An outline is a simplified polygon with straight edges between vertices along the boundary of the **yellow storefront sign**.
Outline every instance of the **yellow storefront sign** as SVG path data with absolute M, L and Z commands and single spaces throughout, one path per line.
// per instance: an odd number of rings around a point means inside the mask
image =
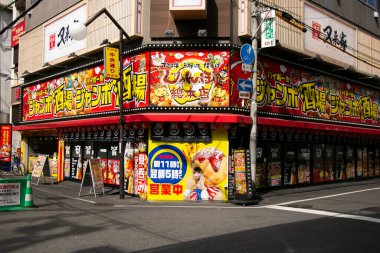
M 149 141 L 148 187 L 147 192 L 148 196 L 148 200 L 191 200 L 195 201 L 206 200 L 227 200 L 228 166 L 228 132 L 222 127 L 212 130 L 212 142 L 173 142 Z
M 119 71 L 120 66 L 119 65 L 119 49 L 110 47 L 104 47 L 104 74 L 105 78 L 117 79 L 120 78 Z

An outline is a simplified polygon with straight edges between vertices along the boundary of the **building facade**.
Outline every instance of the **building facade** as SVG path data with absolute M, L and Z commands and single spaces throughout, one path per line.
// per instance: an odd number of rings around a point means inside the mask
M 12 107 L 14 129 L 20 132 L 23 158 L 32 170 L 40 154 L 49 155 L 50 171 L 59 180 L 81 180 L 87 159 L 99 159 L 104 183 L 115 185 L 120 184 L 120 169 L 125 173 L 125 192 L 150 200 L 230 200 L 236 198 L 250 198 L 254 184 L 257 189 L 295 186 L 369 178 L 380 176 L 379 123 L 379 91 L 378 34 L 376 8 L 360 1 L 344 1 L 330 4 L 325 1 L 233 1 L 211 0 L 183 1 L 158 0 L 154 1 L 129 0 L 107 1 L 65 1 L 57 5 L 56 1 L 44 0 L 28 12 L 25 18 L 26 32 L 19 38 L 17 75 L 24 77 L 24 84 L 13 87 L 13 94 L 20 94 L 19 103 Z M 122 90 L 118 79 L 105 78 L 103 50 L 104 46 L 119 47 L 119 30 L 109 17 L 98 17 L 87 26 L 87 34 L 83 40 L 73 40 L 70 34 L 74 22 L 86 22 L 103 8 L 107 9 L 129 36 L 122 41 Z M 257 18 L 265 29 L 255 35 L 261 44 L 257 59 L 256 101 L 258 105 L 257 118 L 256 168 L 250 166 L 250 133 L 253 122 L 250 113 L 252 93 L 252 70 L 248 63 L 243 65 L 242 44 L 252 44 L 252 18 Z M 358 7 L 366 19 L 359 18 L 348 11 L 350 3 Z M 122 148 L 124 168 L 120 168 L 120 138 L 124 144 Z M 26 2 L 26 9 L 34 4 Z M 123 102 L 120 110 L 120 95 Z

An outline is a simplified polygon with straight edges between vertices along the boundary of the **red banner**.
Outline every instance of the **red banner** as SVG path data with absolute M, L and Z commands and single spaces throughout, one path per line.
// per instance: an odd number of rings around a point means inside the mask
M 207 51 L 203 50 L 197 51 L 183 51 L 178 50 L 174 51 L 152 51 L 151 60 L 150 104 L 154 106 L 195 106 L 218 107 L 226 107 L 230 105 L 229 96 L 229 59 L 230 55 L 229 51 Z
M 1 161 L 6 162 L 10 162 L 11 160 L 11 150 L 12 130 L 12 126 L 10 125 L 0 125 L 0 157 Z
M 56 118 L 119 110 L 119 83 L 117 80 L 105 79 L 103 74 L 104 72 L 103 64 L 95 67 L 83 70 L 58 78 L 50 80 L 27 87 L 23 89 L 23 121 L 27 121 Z M 123 100 L 123 108 L 133 108 L 147 106 L 148 104 L 147 93 L 148 95 L 147 86 L 148 75 L 146 67 L 149 59 L 147 52 L 130 57 L 124 58 L 123 65 L 124 65 L 123 78 L 124 87 Z
M 19 36 L 22 35 L 25 31 L 25 20 L 23 20 L 23 21 L 14 26 L 11 31 L 11 46 L 13 47 L 19 44 Z
M 373 125 L 380 125 L 379 118 L 379 105 L 380 91 L 361 86 L 331 77 L 276 61 L 260 57 L 258 65 L 257 76 L 257 101 L 259 110 L 281 114 L 299 116 L 345 122 L 359 123 Z M 235 57 L 233 52 L 231 61 L 232 69 L 231 73 L 232 107 L 244 105 L 249 108 L 250 102 L 239 97 L 239 92 L 236 86 L 238 79 L 251 79 L 251 72 L 244 72 L 241 68 L 241 60 L 237 57 Z

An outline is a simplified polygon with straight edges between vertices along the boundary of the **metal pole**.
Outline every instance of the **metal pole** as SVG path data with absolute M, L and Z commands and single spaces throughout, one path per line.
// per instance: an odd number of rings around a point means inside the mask
M 252 169 L 251 178 L 253 187 L 253 191 L 255 194 L 256 182 L 256 166 L 257 144 L 257 107 L 256 98 L 257 94 L 256 92 L 257 70 L 257 39 L 256 35 L 257 27 L 257 7 L 255 2 L 253 6 L 251 18 L 252 18 L 252 32 L 254 32 L 252 39 L 252 46 L 255 56 L 253 64 L 252 75 L 252 89 L 251 108 L 250 115 L 252 119 L 252 126 L 250 136 L 250 146 L 251 168 Z
M 124 164 L 124 146 L 123 135 L 124 129 L 123 108 L 123 95 L 124 91 L 123 72 L 123 63 L 122 54 L 123 44 L 122 46 L 123 38 L 123 30 L 119 29 L 120 34 L 119 43 L 119 76 L 120 74 L 119 80 L 120 84 L 119 85 L 119 105 L 120 111 L 119 109 L 120 117 L 120 123 L 119 128 L 120 126 L 119 139 L 119 153 L 120 165 L 119 169 L 120 181 L 119 179 L 120 185 L 120 199 L 124 199 L 124 184 L 125 180 L 124 175 L 125 177 Z

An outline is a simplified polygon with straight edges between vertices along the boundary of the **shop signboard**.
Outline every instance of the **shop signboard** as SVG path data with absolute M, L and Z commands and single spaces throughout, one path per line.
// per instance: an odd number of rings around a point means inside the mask
M 11 33 L 11 46 L 14 47 L 18 45 L 19 43 L 19 38 L 25 31 L 25 19 L 21 19 L 22 21 L 17 24 L 12 28 Z
M 258 110 L 269 112 L 281 115 L 297 116 L 324 120 L 324 121 L 353 123 L 380 126 L 380 116 L 379 112 L 380 102 L 380 91 L 369 87 L 365 87 L 346 81 L 308 70 L 282 62 L 270 59 L 261 56 L 258 63 L 257 76 L 257 88 L 256 86 Z M 250 78 L 250 73 L 244 72 L 241 68 L 241 63 L 236 55 L 237 52 L 233 51 L 231 55 L 231 106 L 250 108 L 250 100 L 244 99 L 239 97 L 238 84 L 238 79 L 246 79 Z
M 47 25 L 43 27 L 44 45 L 44 62 L 50 62 L 57 59 L 68 55 L 73 52 L 86 48 L 86 41 L 85 39 L 78 41 L 72 39 L 69 33 L 70 29 L 70 25 L 74 22 L 72 21 L 75 20 L 82 23 L 86 22 L 87 14 L 87 5 L 83 5 L 76 9 L 65 15 L 60 18 L 48 23 Z
M 199 142 L 166 142 L 150 140 L 148 144 L 149 149 L 148 180 L 148 187 L 147 192 L 148 196 L 148 200 L 227 200 L 228 196 L 228 140 L 227 131 L 221 127 L 213 130 L 213 135 L 214 139 L 209 143 Z
M 50 182 L 53 183 L 53 180 L 50 166 L 49 159 L 49 155 L 45 154 L 39 154 L 33 168 L 32 177 L 34 177 L 38 178 L 38 180 L 36 184 L 38 184 L 41 177 L 42 175 L 44 178 L 45 181 L 47 177 L 48 178 L 52 181 Z
M 108 176 L 106 182 L 107 184 L 118 185 L 120 184 L 119 171 L 120 166 L 120 162 L 118 154 L 119 154 L 117 145 L 111 145 L 108 150 L 108 162 L 107 160 L 108 166 Z
M 229 51 L 211 50 L 204 50 L 188 51 L 178 50 L 170 51 L 159 50 L 157 51 L 152 51 L 150 65 L 151 80 L 150 87 L 150 102 L 151 106 L 176 106 L 181 107 L 185 106 L 226 107 L 230 106 L 229 73 L 229 59 L 230 55 Z
M 271 186 L 280 186 L 282 177 L 281 174 L 281 145 L 279 144 L 272 143 L 268 145 L 268 185 Z
M 251 171 L 249 149 L 234 149 L 232 151 L 233 157 L 232 157 L 234 165 L 235 181 L 235 199 L 240 201 L 249 200 L 253 197 L 252 192 Z
M 97 195 L 96 189 L 101 187 L 103 195 L 105 195 L 104 188 L 102 173 L 99 159 L 89 159 L 84 163 L 83 176 L 81 182 L 80 190 L 79 193 L 79 197 L 81 197 L 81 194 L 83 187 L 87 186 L 91 186 L 90 195 L 93 191 L 95 198 Z
M 12 126 L 10 125 L 2 124 L 4 125 L 0 125 L 0 158 L 2 162 L 10 162 L 11 160 L 11 151 L 12 131 Z
M 106 78 L 104 76 L 104 65 L 98 65 L 42 82 L 33 84 L 27 87 L 23 87 L 22 94 L 24 103 L 22 110 L 22 120 L 27 121 L 60 118 L 113 111 L 119 111 L 119 97 L 118 80 Z M 148 106 L 148 76 L 147 67 L 149 63 L 149 52 L 123 58 L 123 82 L 124 86 L 123 103 L 123 108 L 134 108 Z

